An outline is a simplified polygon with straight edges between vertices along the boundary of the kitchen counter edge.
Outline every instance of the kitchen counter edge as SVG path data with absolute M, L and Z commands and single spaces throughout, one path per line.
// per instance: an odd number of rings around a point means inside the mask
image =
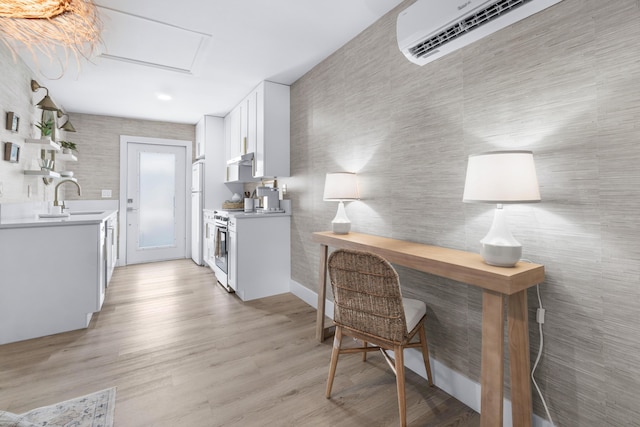
M 108 209 L 98 214 L 90 214 L 72 215 L 68 217 L 58 218 L 38 218 L 37 214 L 27 217 L 5 220 L 0 223 L 0 229 L 25 228 L 41 227 L 62 226 L 87 225 L 92 224 L 99 224 L 103 222 L 113 215 L 117 214 L 118 210 Z

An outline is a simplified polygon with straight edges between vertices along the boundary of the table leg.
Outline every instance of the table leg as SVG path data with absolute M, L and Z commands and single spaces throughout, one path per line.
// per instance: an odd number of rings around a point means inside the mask
M 328 246 L 324 245 L 320 245 L 320 259 L 319 272 L 318 293 L 317 312 L 316 329 L 316 339 L 321 342 L 323 342 L 325 338 L 324 325 L 325 310 L 326 290 L 327 260 L 328 250 Z
M 526 289 L 508 297 L 508 332 L 512 411 L 513 426 L 531 427 L 532 423 L 532 407 L 531 384 L 529 375 L 530 365 L 528 316 Z
M 504 363 L 504 295 L 490 291 L 484 289 L 483 294 L 482 327 L 482 349 L 481 372 L 481 427 L 503 427 L 503 397 Z

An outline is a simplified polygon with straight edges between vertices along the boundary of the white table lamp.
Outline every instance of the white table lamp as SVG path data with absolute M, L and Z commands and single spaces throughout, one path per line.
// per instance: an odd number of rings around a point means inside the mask
M 344 201 L 356 200 L 359 199 L 359 194 L 356 174 L 347 172 L 340 172 L 336 173 L 327 173 L 325 183 L 323 199 L 326 201 L 339 201 L 338 208 L 335 218 L 332 221 L 332 229 L 335 234 L 348 234 L 351 227 L 351 223 L 346 214 L 344 205 Z
M 508 228 L 502 204 L 531 203 L 540 201 L 540 194 L 532 151 L 495 151 L 469 156 L 463 198 L 463 202 L 480 203 L 496 203 L 496 208 L 493 223 L 488 233 L 481 241 L 481 256 L 487 264 L 504 267 L 513 267 L 520 259 L 522 252 L 522 245 L 513 237 Z

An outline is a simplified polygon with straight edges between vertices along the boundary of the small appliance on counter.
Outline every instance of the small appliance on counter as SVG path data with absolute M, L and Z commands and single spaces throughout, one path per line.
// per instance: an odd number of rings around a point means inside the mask
M 258 198 L 261 200 L 262 208 L 260 209 L 256 209 L 257 212 L 266 213 L 281 213 L 285 211 L 280 208 L 280 193 L 278 188 L 266 187 L 263 186 L 256 189 Z

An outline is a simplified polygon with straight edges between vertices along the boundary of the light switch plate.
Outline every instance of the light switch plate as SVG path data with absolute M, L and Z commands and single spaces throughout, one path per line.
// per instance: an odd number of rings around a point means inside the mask
M 112 196 L 112 190 L 102 190 L 101 193 L 101 197 L 104 198 L 111 198 Z

